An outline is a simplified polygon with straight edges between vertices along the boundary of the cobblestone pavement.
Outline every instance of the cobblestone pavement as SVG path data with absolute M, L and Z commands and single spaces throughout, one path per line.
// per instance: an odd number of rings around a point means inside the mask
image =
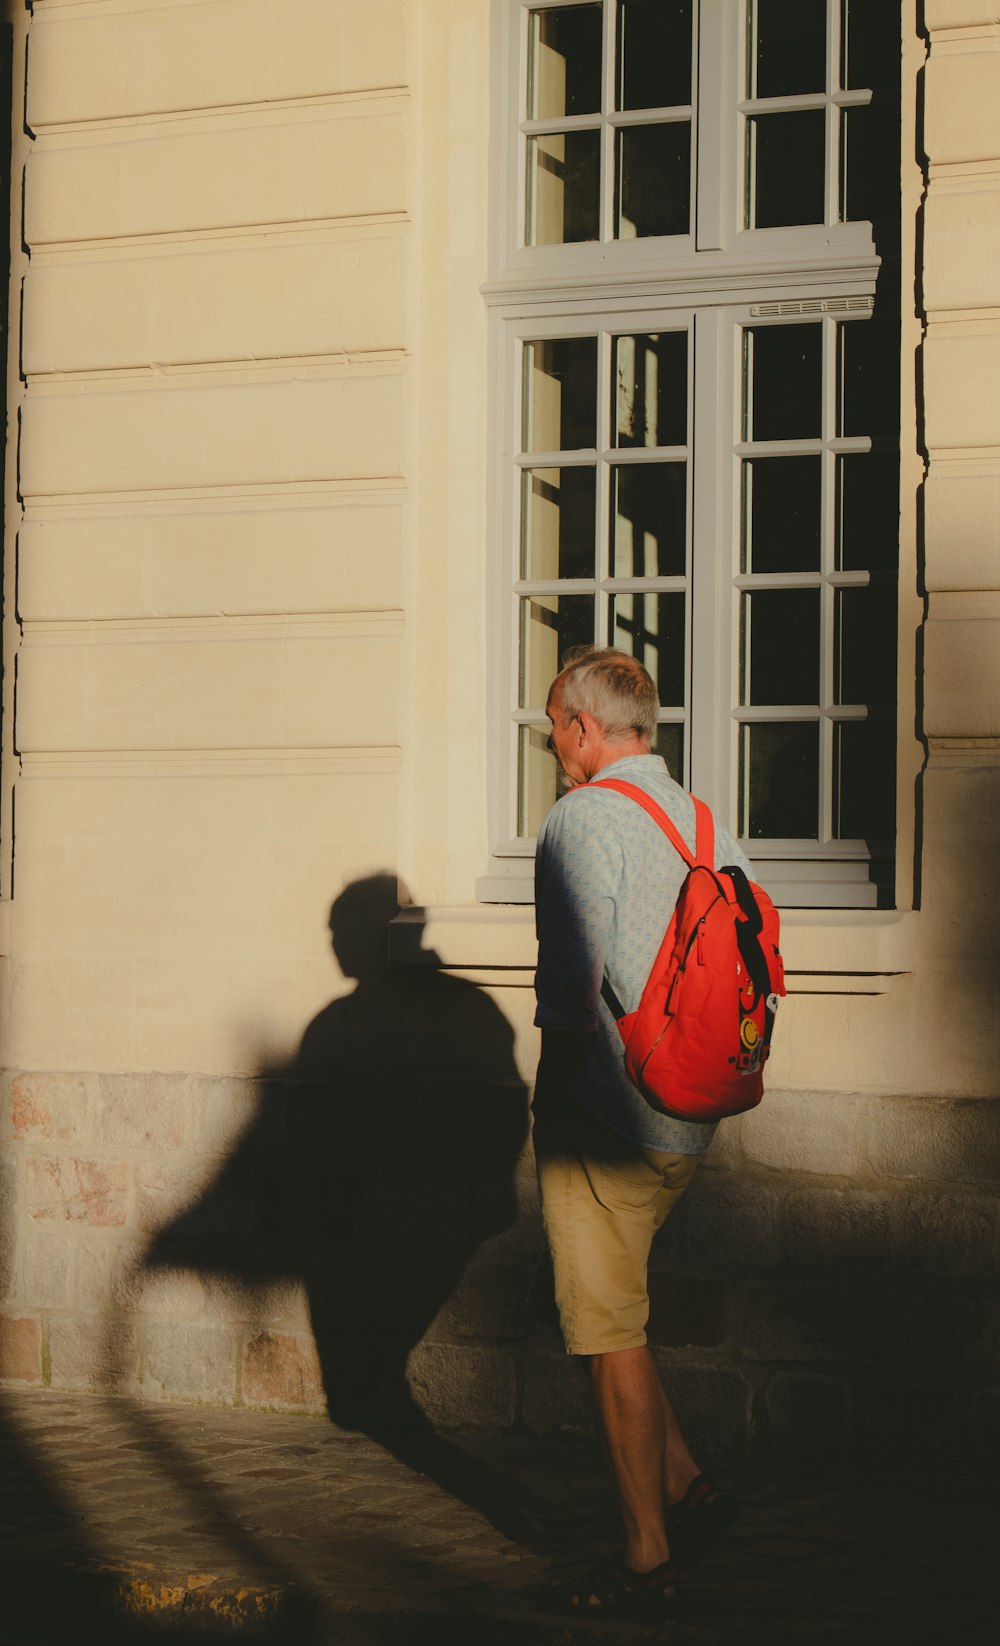
M 290 1646 L 480 1646 L 578 1646 L 582 1643 L 676 1642 L 678 1646 L 847 1642 L 860 1646 L 1000 1640 L 995 1592 L 997 1518 L 986 1489 L 957 1481 L 935 1487 L 893 1476 L 800 1478 L 725 1471 L 745 1507 L 729 1538 L 685 1581 L 682 1613 L 664 1629 L 563 1618 L 535 1593 L 582 1556 L 615 1546 L 616 1526 L 604 1468 L 594 1442 L 465 1436 L 430 1444 L 420 1473 L 369 1439 L 341 1433 L 320 1419 L 198 1408 L 169 1408 L 51 1392 L 0 1396 L 0 1641 L 5 1646 L 121 1646 L 243 1638 Z

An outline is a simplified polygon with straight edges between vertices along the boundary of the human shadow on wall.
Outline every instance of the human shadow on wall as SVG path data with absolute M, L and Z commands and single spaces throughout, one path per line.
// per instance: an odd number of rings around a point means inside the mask
M 262 1068 L 258 1115 L 200 1201 L 154 1238 L 143 1262 L 147 1269 L 178 1269 L 225 1277 L 259 1296 L 275 1282 L 303 1282 L 330 1416 L 343 1429 L 362 1432 L 492 1520 L 499 1529 L 525 1544 L 538 1529 L 536 1506 L 437 1429 L 406 1375 L 408 1364 L 484 1243 L 511 1229 L 517 1214 L 514 1173 L 527 1138 L 527 1093 L 515 1067 L 512 1028 L 482 989 L 443 973 L 427 953 L 422 964 L 393 965 L 388 959 L 388 926 L 399 910 L 397 878 L 385 872 L 352 883 L 334 900 L 329 921 L 335 958 L 355 989 L 327 1005 L 307 1027 L 297 1054 L 287 1065 Z M 434 1404 L 434 1349 L 420 1372 Z M 448 1376 L 448 1347 L 437 1365 Z

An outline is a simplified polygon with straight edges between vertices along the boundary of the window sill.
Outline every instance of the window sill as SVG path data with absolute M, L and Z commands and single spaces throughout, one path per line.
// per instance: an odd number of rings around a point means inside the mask
M 885 993 L 894 977 L 913 970 L 917 915 L 909 911 L 871 910 L 790 910 L 782 912 L 782 947 L 789 993 Z M 537 956 L 533 907 L 526 905 L 479 905 L 430 908 L 413 907 L 403 910 L 389 926 L 389 956 L 395 963 L 431 965 L 467 976 L 474 981 L 518 987 L 531 987 Z

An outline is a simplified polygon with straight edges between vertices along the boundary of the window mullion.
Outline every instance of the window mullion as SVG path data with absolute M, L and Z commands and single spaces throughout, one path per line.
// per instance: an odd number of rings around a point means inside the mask
M 722 638 L 731 621 L 732 597 L 723 590 L 730 571 L 728 534 L 724 528 L 731 510 L 732 485 L 723 478 L 733 463 L 732 374 L 720 356 L 722 334 L 731 322 L 713 309 L 695 314 L 692 326 L 693 379 L 693 440 L 690 584 L 690 641 L 689 708 L 690 786 L 728 821 L 730 817 L 731 706 L 733 702 L 729 649 Z
M 824 844 L 833 837 L 833 772 L 835 727 L 829 711 L 834 701 L 835 590 L 829 576 L 835 570 L 836 458 L 830 444 L 837 431 L 837 323 L 828 317 L 823 320 L 823 403 L 822 414 L 824 445 L 821 475 L 821 518 L 820 563 L 823 579 L 821 591 L 819 679 L 820 689 L 819 841 Z
M 598 590 L 595 596 L 595 644 L 608 645 L 608 599 L 604 584 L 610 573 L 610 464 L 603 455 L 597 458 L 595 564 Z M 604 329 L 599 337 L 597 398 L 598 410 L 598 450 L 604 455 L 612 445 L 612 431 L 614 392 L 612 365 L 612 334 Z
M 725 69 L 730 57 L 726 49 L 725 11 L 728 0 L 700 0 L 696 13 L 696 60 L 693 157 L 694 169 L 694 217 L 696 250 L 723 250 L 728 238 L 727 226 L 733 220 L 727 190 L 730 168 L 723 163 L 729 139 L 729 123 L 724 93 Z

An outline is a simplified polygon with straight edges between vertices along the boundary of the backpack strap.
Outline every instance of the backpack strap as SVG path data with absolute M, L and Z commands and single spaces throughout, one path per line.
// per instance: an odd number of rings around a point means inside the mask
M 596 788 L 601 787 L 618 791 L 638 804 L 652 817 L 690 869 L 699 864 L 714 871 L 714 826 L 711 811 L 706 804 L 692 795 L 696 821 L 696 843 L 693 855 L 676 826 L 663 809 L 645 790 L 622 780 L 592 780 L 587 787 Z

